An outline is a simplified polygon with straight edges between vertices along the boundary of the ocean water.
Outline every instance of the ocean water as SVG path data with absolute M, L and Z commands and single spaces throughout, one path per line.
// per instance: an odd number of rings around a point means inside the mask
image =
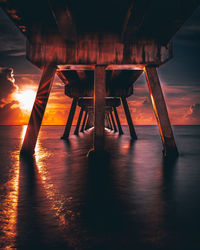
M 68 141 L 59 140 L 65 127 L 61 126 L 43 126 L 40 133 L 35 155 L 32 159 L 21 159 L 19 153 L 26 127 L 20 126 L 0 126 L 0 249 L 8 249 L 12 248 L 23 249 L 173 249 L 200 249 L 200 126 L 174 126 L 174 132 L 180 155 L 176 161 L 167 162 L 163 160 L 161 140 L 156 126 L 135 126 L 138 137 L 137 141 L 130 140 L 127 126 L 123 127 L 125 134 L 122 136 L 106 131 L 106 146 L 109 156 L 98 161 L 89 162 L 86 156 L 88 151 L 92 146 L 92 130 L 78 136 L 73 135 L 73 131 Z

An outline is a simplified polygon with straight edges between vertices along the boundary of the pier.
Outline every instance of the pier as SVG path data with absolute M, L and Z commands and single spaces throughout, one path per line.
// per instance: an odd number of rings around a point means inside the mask
M 177 156 L 178 152 L 157 70 L 161 66 L 173 57 L 173 45 L 171 39 L 198 6 L 200 2 L 196 0 L 186 1 L 175 0 L 165 1 L 156 0 L 152 1 L 139 0 L 114 2 L 110 1 L 72 1 L 62 0 L 26 1 L 9 0 L 1 2 L 1 6 L 27 38 L 26 53 L 27 59 L 43 71 L 21 151 L 22 153 L 34 154 L 35 147 L 46 107 L 56 73 L 65 85 L 65 95 L 73 99 L 64 132 L 61 138 L 66 139 L 70 138 L 70 131 L 77 105 L 81 108 L 74 133 L 76 135 L 94 126 L 93 147 L 93 152 L 101 152 L 104 148 L 104 139 L 105 127 L 116 133 L 123 134 L 117 109 L 121 104 L 126 117 L 131 139 L 138 139 L 134 126 L 134 114 L 131 113 L 128 105 L 127 98 L 134 94 L 134 83 L 143 72 L 145 74 L 151 100 L 157 121 L 163 146 L 163 156 Z

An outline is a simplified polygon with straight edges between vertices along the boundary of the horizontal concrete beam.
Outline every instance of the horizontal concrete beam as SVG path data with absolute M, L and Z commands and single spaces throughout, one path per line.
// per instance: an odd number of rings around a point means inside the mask
M 78 106 L 83 107 L 93 107 L 94 105 L 94 99 L 92 98 L 82 98 L 78 100 Z M 106 98 L 105 101 L 105 106 L 110 107 L 117 107 L 121 105 L 120 100 L 119 98 Z
M 33 63 L 40 67 L 46 63 L 52 62 L 58 65 L 73 65 L 71 64 L 80 65 L 105 65 L 114 64 L 121 65 L 125 64 L 145 65 L 160 65 L 172 58 L 172 44 L 170 43 L 165 46 L 160 45 L 158 41 L 151 39 L 145 40 L 145 39 L 133 41 L 128 43 L 121 42 L 119 38 L 112 34 L 109 35 L 105 34 L 101 35 L 97 34 L 87 34 L 80 36 L 74 43 L 67 43 L 56 37 L 50 36 L 45 38 L 45 41 L 40 38 L 40 34 L 36 35 L 33 42 L 27 42 L 27 58 Z

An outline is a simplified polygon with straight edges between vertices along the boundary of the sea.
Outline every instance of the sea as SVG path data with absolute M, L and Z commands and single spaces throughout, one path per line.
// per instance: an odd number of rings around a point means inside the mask
M 0 126 L 0 249 L 100 249 L 120 249 L 153 250 L 162 249 L 187 250 L 200 249 L 200 126 L 174 126 L 173 128 L 179 153 L 179 158 L 172 160 L 165 160 L 162 155 L 162 145 L 157 126 L 135 126 L 138 139 L 135 141 L 130 139 L 129 131 L 127 126 L 123 126 L 124 134 L 120 136 L 116 133 L 106 130 L 105 146 L 107 153 L 97 160 L 88 158 L 87 153 L 92 148 L 93 136 L 93 130 L 91 129 L 77 136 L 73 134 L 73 126 L 69 140 L 60 140 L 64 130 L 64 126 L 42 126 L 34 157 L 20 157 L 20 149 L 27 126 Z

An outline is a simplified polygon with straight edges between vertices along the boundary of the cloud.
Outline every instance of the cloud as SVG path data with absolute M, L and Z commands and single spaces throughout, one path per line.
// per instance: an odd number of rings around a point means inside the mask
M 13 73 L 13 69 L 11 68 L 0 68 L 0 106 L 1 104 L 5 104 L 10 101 L 8 100 L 10 99 L 12 94 L 16 91 L 17 91 L 18 87 L 15 83 L 14 75 Z
M 13 69 L 8 67 L 0 67 L 0 124 L 9 125 L 14 125 L 27 124 L 32 110 L 24 109 L 24 102 L 22 106 L 21 99 L 18 99 L 20 93 L 23 93 L 28 90 L 35 91 L 36 93 L 41 76 L 38 74 L 16 74 L 14 79 Z M 64 85 L 56 76 L 53 86 L 43 120 L 43 124 L 65 124 L 69 112 L 72 99 L 71 99 L 64 95 Z
M 18 101 L 14 100 L 14 96 L 13 94 L 18 90 L 18 86 L 15 84 L 15 80 L 12 68 L 4 68 L 0 67 L 0 124 L 11 124 L 15 123 L 15 124 L 21 119 L 22 115 L 18 106 Z
M 25 56 L 26 54 L 25 50 L 20 51 L 22 50 L 15 50 L 17 51 L 13 50 L 15 51 L 10 51 L 9 56 Z
M 200 34 L 200 17 L 199 19 L 200 13 L 200 7 L 196 9 L 196 10 L 190 18 L 185 22 L 181 28 L 177 33 L 175 37 L 175 41 L 178 45 L 191 46 L 198 46 L 199 48 Z
M 24 91 L 31 90 L 36 91 L 41 77 L 39 74 L 16 74 L 15 80 L 13 74 L 13 70 L 9 68 L 0 68 L 0 124 L 27 124 L 30 116 L 31 110 L 25 110 L 21 104 L 16 101 L 16 93 L 21 93 Z M 170 119 L 173 124 L 200 124 L 200 108 L 199 97 L 200 87 L 195 85 L 183 86 L 176 85 L 174 86 L 168 85 L 164 82 L 162 82 L 163 92 L 164 92 Z M 64 85 L 56 76 L 53 86 L 43 120 L 43 124 L 54 125 L 65 125 L 70 109 L 72 99 L 64 95 Z M 157 124 L 148 91 L 147 84 L 142 83 L 135 85 L 135 94 L 127 99 L 132 116 L 134 124 Z M 122 124 L 127 124 L 123 109 L 121 106 L 118 110 Z M 79 113 L 77 108 L 76 116 L 74 120 L 76 122 Z
M 147 106 L 151 105 L 151 102 L 149 97 L 146 97 L 143 102 L 142 105 Z
M 187 117 L 191 118 L 195 118 L 200 119 L 200 103 L 196 103 L 192 105 L 191 105 L 189 109 L 189 113 L 188 113 Z
M 0 123 L 1 125 L 16 124 L 22 119 L 22 115 L 21 111 L 18 107 L 14 107 L 17 103 L 16 101 L 12 101 L 12 102 L 6 104 L 0 107 L 0 116 L 1 118 Z

